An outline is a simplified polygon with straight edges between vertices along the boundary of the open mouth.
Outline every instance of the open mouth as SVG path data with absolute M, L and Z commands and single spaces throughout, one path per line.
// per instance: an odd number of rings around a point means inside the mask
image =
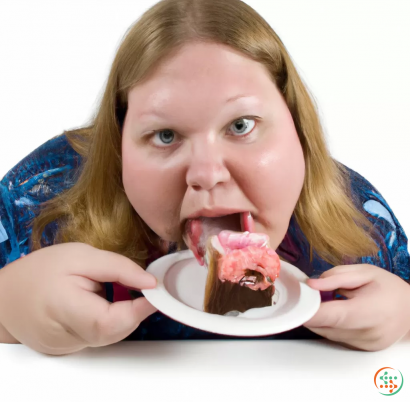
M 204 265 L 205 250 L 207 239 L 212 236 L 216 235 L 225 230 L 236 232 L 254 232 L 254 222 L 250 212 L 241 212 L 217 217 L 200 217 L 186 220 L 182 225 L 183 237 L 186 244 L 193 252 L 196 258 L 201 265 Z
M 253 218 L 249 212 L 238 212 L 222 216 L 210 217 L 200 216 L 188 219 L 182 223 L 181 227 L 185 243 L 194 254 L 199 264 L 204 265 L 208 271 L 204 302 L 204 311 L 213 314 L 225 314 L 232 311 L 244 312 L 251 308 L 272 306 L 272 296 L 275 291 L 274 283 L 280 272 L 280 261 L 275 251 L 270 248 L 268 234 L 255 232 Z M 208 214 L 209 210 L 203 213 Z

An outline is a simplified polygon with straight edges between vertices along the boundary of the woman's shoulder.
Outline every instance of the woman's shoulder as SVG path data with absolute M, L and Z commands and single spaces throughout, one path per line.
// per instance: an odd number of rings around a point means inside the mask
M 378 189 L 359 173 L 344 165 L 342 165 L 348 173 L 349 177 L 351 194 L 356 206 L 364 210 L 365 213 L 377 218 L 381 218 L 392 226 L 394 227 L 399 224 L 391 208 L 386 200 L 378 190 Z
M 61 191 L 64 187 L 70 186 L 74 171 L 81 165 L 81 157 L 72 147 L 68 141 L 65 133 L 52 138 L 44 143 L 24 158 L 15 166 L 9 170 L 0 182 L 2 186 L 6 187 L 9 192 L 16 193 L 16 195 L 24 195 L 28 194 L 32 197 L 40 197 L 49 195 L 53 193 Z
M 379 191 L 378 191 L 374 185 L 373 185 L 365 178 L 360 174 L 351 168 L 343 164 L 339 164 L 344 168 L 348 174 L 350 182 L 350 186 L 353 194 L 360 197 L 362 200 L 374 198 L 375 195 L 380 195 Z
M 6 173 L 0 182 L 0 268 L 29 252 L 29 239 L 31 234 L 30 223 L 37 214 L 42 203 L 74 185 L 81 162 L 81 156 L 72 148 L 65 135 L 65 133 L 52 138 L 34 150 Z
M 350 184 L 352 197 L 356 205 L 372 224 L 372 236 L 378 245 L 379 251 L 377 256 L 367 256 L 362 258 L 361 263 L 368 263 L 382 267 L 398 275 L 408 281 L 410 277 L 410 258 L 408 250 L 408 240 L 403 228 L 392 209 L 386 200 L 376 188 L 376 187 L 361 175 L 352 169 L 345 166 L 350 178 Z

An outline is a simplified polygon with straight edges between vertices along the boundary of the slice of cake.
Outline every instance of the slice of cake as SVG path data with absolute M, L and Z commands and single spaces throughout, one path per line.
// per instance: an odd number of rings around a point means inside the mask
M 269 237 L 264 234 L 223 230 L 217 235 L 210 236 L 206 243 L 205 264 L 208 269 L 204 303 L 204 312 L 223 315 L 232 311 L 238 311 L 242 313 L 252 308 L 272 306 L 272 297 L 274 293 L 274 282 L 280 273 L 280 261 L 278 255 L 268 245 Z
M 188 247 L 194 254 L 199 264 L 207 266 L 208 270 L 204 302 L 204 311 L 210 313 L 224 315 L 231 312 L 244 312 L 253 308 L 272 306 L 272 297 L 275 292 L 274 283 L 280 272 L 280 260 L 276 252 L 269 247 L 269 238 L 266 234 L 254 233 L 254 222 L 250 213 L 243 212 L 217 217 L 199 217 L 188 219 L 183 225 L 184 240 Z

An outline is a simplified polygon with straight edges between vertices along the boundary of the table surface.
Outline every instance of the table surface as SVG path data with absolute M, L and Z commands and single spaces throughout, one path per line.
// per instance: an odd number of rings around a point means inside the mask
M 260 396 L 264 401 L 293 400 L 299 397 L 305 400 L 348 401 L 376 401 L 384 397 L 378 393 L 373 381 L 375 373 L 381 368 L 388 366 L 400 370 L 404 378 L 404 386 L 393 399 L 410 401 L 410 335 L 384 351 L 366 352 L 351 350 L 325 340 L 288 341 L 276 340 L 182 341 L 145 341 L 123 342 L 101 348 L 89 348 L 75 354 L 64 356 L 49 356 L 37 353 L 22 345 L 12 345 L 0 344 L 0 400 L 5 402 L 34 401 L 82 402 L 87 401 L 189 401 L 253 401 Z

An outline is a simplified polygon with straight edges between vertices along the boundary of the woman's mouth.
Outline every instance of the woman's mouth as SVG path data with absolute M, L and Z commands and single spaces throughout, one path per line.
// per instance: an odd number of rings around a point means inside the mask
M 247 211 L 247 212 L 236 213 L 223 216 L 213 217 L 200 217 L 188 219 L 183 226 L 183 238 L 188 247 L 194 254 L 200 265 L 204 265 L 205 246 L 207 240 L 210 236 L 217 235 L 223 230 L 227 230 L 237 232 L 254 232 L 254 221 L 251 213 Z

